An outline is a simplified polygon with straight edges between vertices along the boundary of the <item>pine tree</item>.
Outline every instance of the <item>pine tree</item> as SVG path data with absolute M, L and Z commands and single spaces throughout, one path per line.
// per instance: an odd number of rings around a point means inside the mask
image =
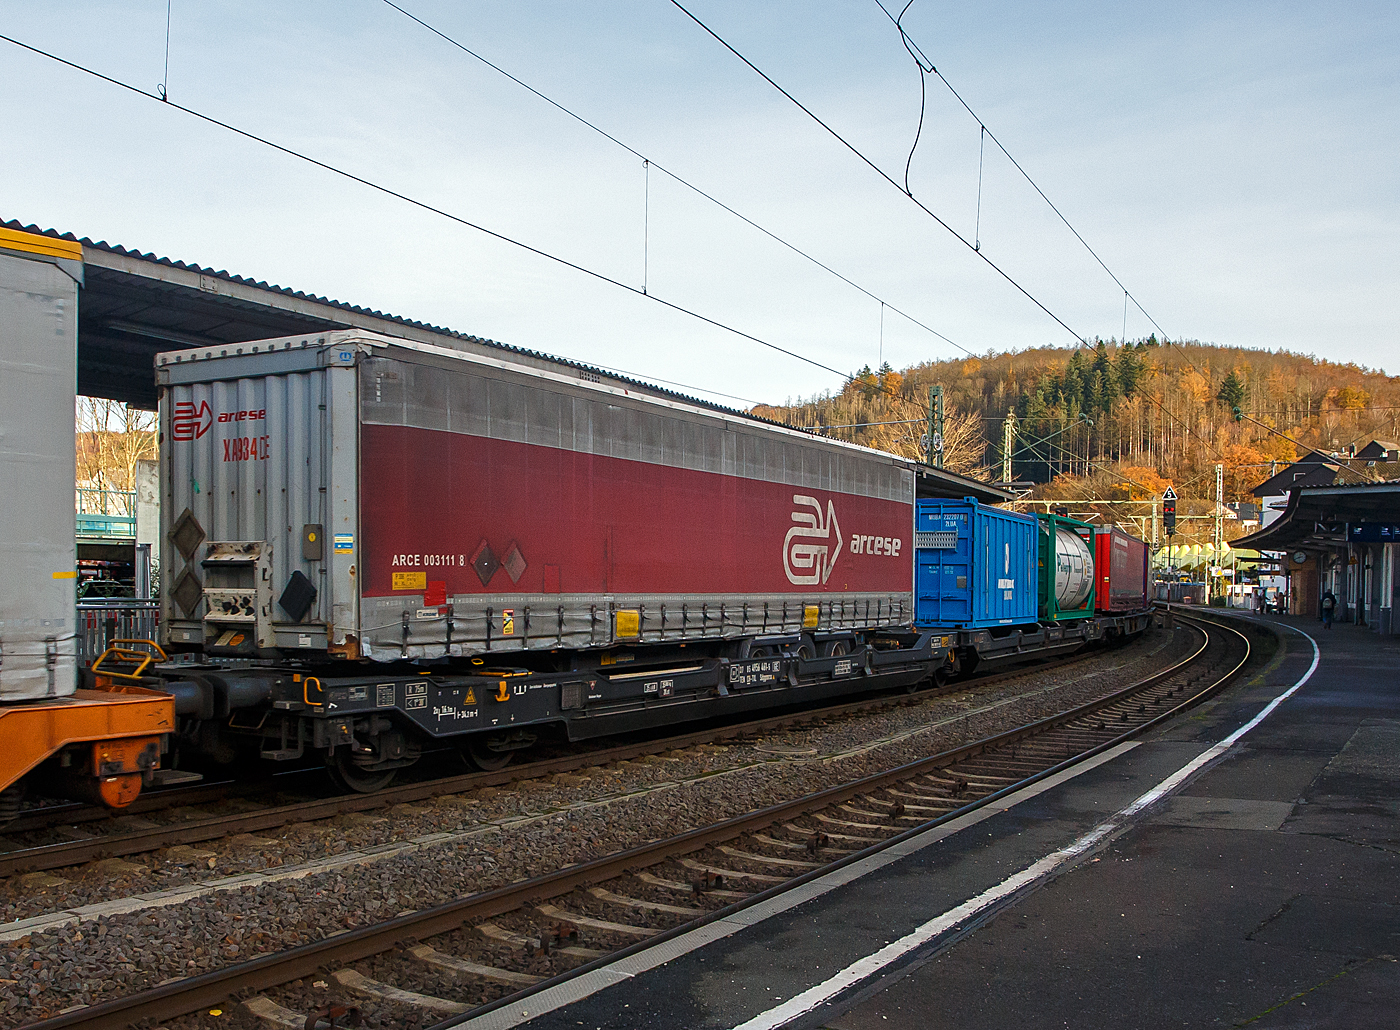
M 1221 402 L 1228 408 L 1232 409 L 1239 406 L 1243 403 L 1246 392 L 1245 386 L 1233 369 L 1221 383 L 1216 399 Z

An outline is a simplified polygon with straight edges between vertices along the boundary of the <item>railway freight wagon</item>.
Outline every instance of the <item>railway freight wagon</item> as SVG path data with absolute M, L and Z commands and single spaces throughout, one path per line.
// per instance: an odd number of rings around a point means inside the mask
M 1149 556 L 1147 543 L 1115 527 L 1096 527 L 1094 532 L 1095 552 L 1096 609 L 1101 612 L 1131 612 L 1145 609 L 1149 603 Z
M 343 331 L 319 338 L 274 340 L 227 352 L 179 352 L 160 356 L 164 527 L 177 552 L 162 581 L 162 626 L 171 647 L 227 656 L 325 655 L 379 662 L 762 636 L 807 631 L 815 635 L 911 623 L 913 471 L 892 456 L 719 412 L 431 346 Z
M 218 730 L 256 736 L 265 757 L 296 758 L 308 746 L 326 751 L 347 784 L 369 790 L 416 758 L 425 740 L 468 734 L 478 763 L 487 765 L 534 741 L 531 725 L 563 721 L 575 738 L 765 705 L 763 691 L 807 684 L 813 696 L 879 682 L 918 682 L 942 656 L 930 634 L 912 634 L 914 464 L 894 456 L 588 377 L 355 331 L 159 355 L 163 530 L 171 546 L 161 581 L 161 628 L 168 649 L 201 653 L 221 665 L 187 672 L 171 689 L 207 725 L 239 709 L 261 709 Z
M 83 275 L 82 246 L 76 243 L 0 228 L 0 353 L 6 362 L 0 377 L 0 824 L 15 816 L 27 790 L 121 806 L 131 802 L 160 766 L 167 732 L 174 728 L 171 697 L 127 682 L 116 691 L 79 687 L 77 664 L 74 389 L 77 376 L 77 308 Z M 88 686 L 111 686 L 111 676 L 98 676 Z
M 1042 620 L 1054 621 L 1089 618 L 1095 613 L 1094 527 L 1088 523 L 1052 513 L 1036 514 L 1040 532 L 1039 570 L 1040 612 Z

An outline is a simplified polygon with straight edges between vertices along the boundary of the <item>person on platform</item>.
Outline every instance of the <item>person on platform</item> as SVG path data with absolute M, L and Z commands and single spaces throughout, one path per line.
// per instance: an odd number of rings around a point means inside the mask
M 1333 592 L 1329 589 L 1323 594 L 1321 605 L 1324 628 L 1331 630 L 1332 623 L 1337 601 Z

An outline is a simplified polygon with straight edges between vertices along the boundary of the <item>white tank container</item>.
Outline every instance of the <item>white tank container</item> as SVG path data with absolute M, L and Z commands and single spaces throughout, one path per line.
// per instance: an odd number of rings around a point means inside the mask
M 73 252 L 73 244 L 0 229 L 0 703 L 66 696 L 76 689 L 75 410 L 77 323 L 77 293 L 82 263 L 51 252 Z
M 1079 535 L 1064 527 L 1056 527 L 1055 550 L 1055 595 L 1058 608 L 1062 611 L 1069 611 L 1080 608 L 1085 604 L 1093 584 L 1094 566 L 1093 557 L 1087 544 Z

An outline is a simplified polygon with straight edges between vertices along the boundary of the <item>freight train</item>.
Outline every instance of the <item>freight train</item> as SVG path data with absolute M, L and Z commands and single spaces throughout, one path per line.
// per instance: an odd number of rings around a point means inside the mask
M 86 791 L 117 807 L 176 754 L 230 763 L 250 755 L 281 762 L 321 760 L 346 789 L 376 791 L 430 750 L 457 749 L 483 769 L 500 768 L 545 732 L 577 740 L 882 689 L 912 688 L 994 662 L 1062 652 L 1142 631 L 1149 622 L 1145 544 L 1059 515 L 1029 516 L 966 499 L 919 496 L 920 464 L 721 408 L 592 375 L 353 330 L 159 354 L 162 563 L 159 642 L 125 644 L 84 673 L 87 697 L 166 699 L 135 757 L 116 770 L 124 790 Z M 24 769 L 38 789 L 75 791 L 73 768 L 100 782 L 104 771 L 90 744 L 68 741 Z

